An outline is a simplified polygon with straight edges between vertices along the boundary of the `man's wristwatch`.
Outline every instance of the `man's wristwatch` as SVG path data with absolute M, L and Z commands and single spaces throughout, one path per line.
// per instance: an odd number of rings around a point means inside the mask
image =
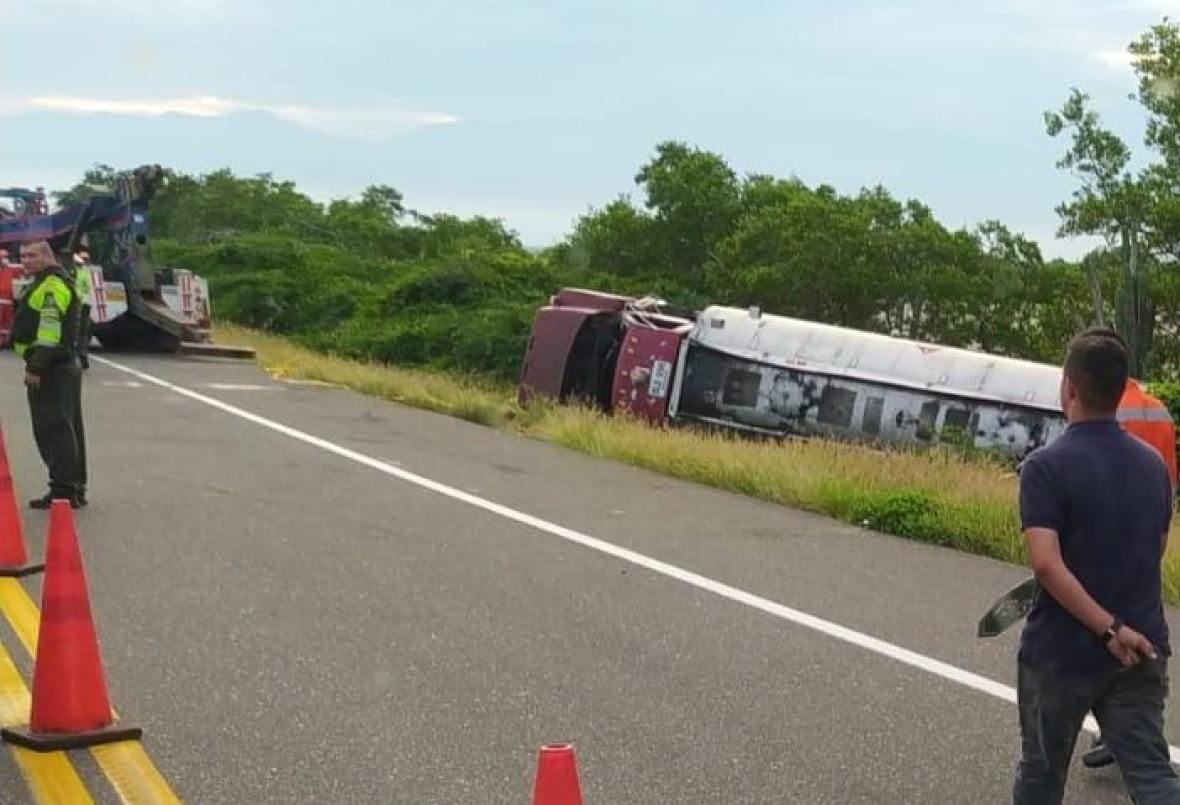
M 1099 637 L 1101 643 L 1105 645 L 1111 641 L 1117 634 L 1124 624 L 1120 618 L 1116 615 L 1113 619 L 1112 623 L 1103 631 Z

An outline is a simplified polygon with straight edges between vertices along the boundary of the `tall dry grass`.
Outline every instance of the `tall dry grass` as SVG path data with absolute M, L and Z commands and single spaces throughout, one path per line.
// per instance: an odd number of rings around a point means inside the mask
M 312 351 L 282 338 L 230 325 L 219 325 L 216 329 L 217 340 L 226 343 L 245 344 L 255 348 L 259 364 L 270 374 L 278 378 L 317 382 L 344 387 L 369 395 L 461 418 L 488 426 L 503 426 L 515 413 L 515 407 L 505 389 L 473 377 L 462 377 L 440 373 L 398 368 L 372 362 L 349 360 Z

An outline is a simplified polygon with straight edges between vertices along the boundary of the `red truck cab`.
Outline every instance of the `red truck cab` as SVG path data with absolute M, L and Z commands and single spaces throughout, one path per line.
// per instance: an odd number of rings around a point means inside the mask
M 522 405 L 539 396 L 562 402 L 582 401 L 602 410 L 623 412 L 654 423 L 664 420 L 675 368 L 685 334 L 693 327 L 691 319 L 668 312 L 664 303 L 579 289 L 563 289 L 537 312 L 522 368 L 518 397 Z

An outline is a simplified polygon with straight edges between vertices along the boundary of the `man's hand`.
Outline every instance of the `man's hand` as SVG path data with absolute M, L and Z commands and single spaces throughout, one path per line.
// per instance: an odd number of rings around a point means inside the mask
M 1156 659 L 1157 655 L 1153 646 L 1143 635 L 1131 628 L 1124 625 L 1118 631 L 1112 639 L 1107 642 L 1107 648 L 1125 668 L 1136 665 L 1144 659 Z
M 41 384 L 41 379 L 39 375 L 30 372 L 26 372 L 24 378 L 25 385 L 33 389 L 39 389 Z
M 1058 535 L 1053 529 L 1033 527 L 1026 530 L 1025 535 L 1032 566 L 1039 584 L 1072 615 L 1095 635 L 1101 635 L 1112 620 L 1112 615 L 1094 600 L 1064 563 L 1060 551 Z M 1105 646 L 1124 667 L 1135 666 L 1145 658 L 1156 659 L 1155 649 L 1145 637 L 1124 624 Z

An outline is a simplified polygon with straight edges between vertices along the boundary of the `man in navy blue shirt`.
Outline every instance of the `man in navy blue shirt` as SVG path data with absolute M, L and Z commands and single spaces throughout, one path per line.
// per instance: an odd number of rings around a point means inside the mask
M 1110 330 L 1086 330 L 1070 342 L 1061 385 L 1061 404 L 1070 426 L 1061 437 L 1027 457 L 1020 472 L 1020 513 L 1028 555 L 1040 588 L 1022 634 L 1018 660 L 1018 698 L 1023 750 L 1014 785 L 1014 803 L 1024 805 L 1061 802 L 1076 740 L 1087 712 L 1093 711 L 1136 803 L 1180 803 L 1180 780 L 1169 763 L 1169 746 L 1163 732 L 1163 713 L 1168 681 L 1169 633 L 1162 606 L 1160 568 L 1172 511 L 1169 471 L 1156 451 L 1118 426 L 1115 413 L 1126 383 L 1129 362 L 1125 348 Z

